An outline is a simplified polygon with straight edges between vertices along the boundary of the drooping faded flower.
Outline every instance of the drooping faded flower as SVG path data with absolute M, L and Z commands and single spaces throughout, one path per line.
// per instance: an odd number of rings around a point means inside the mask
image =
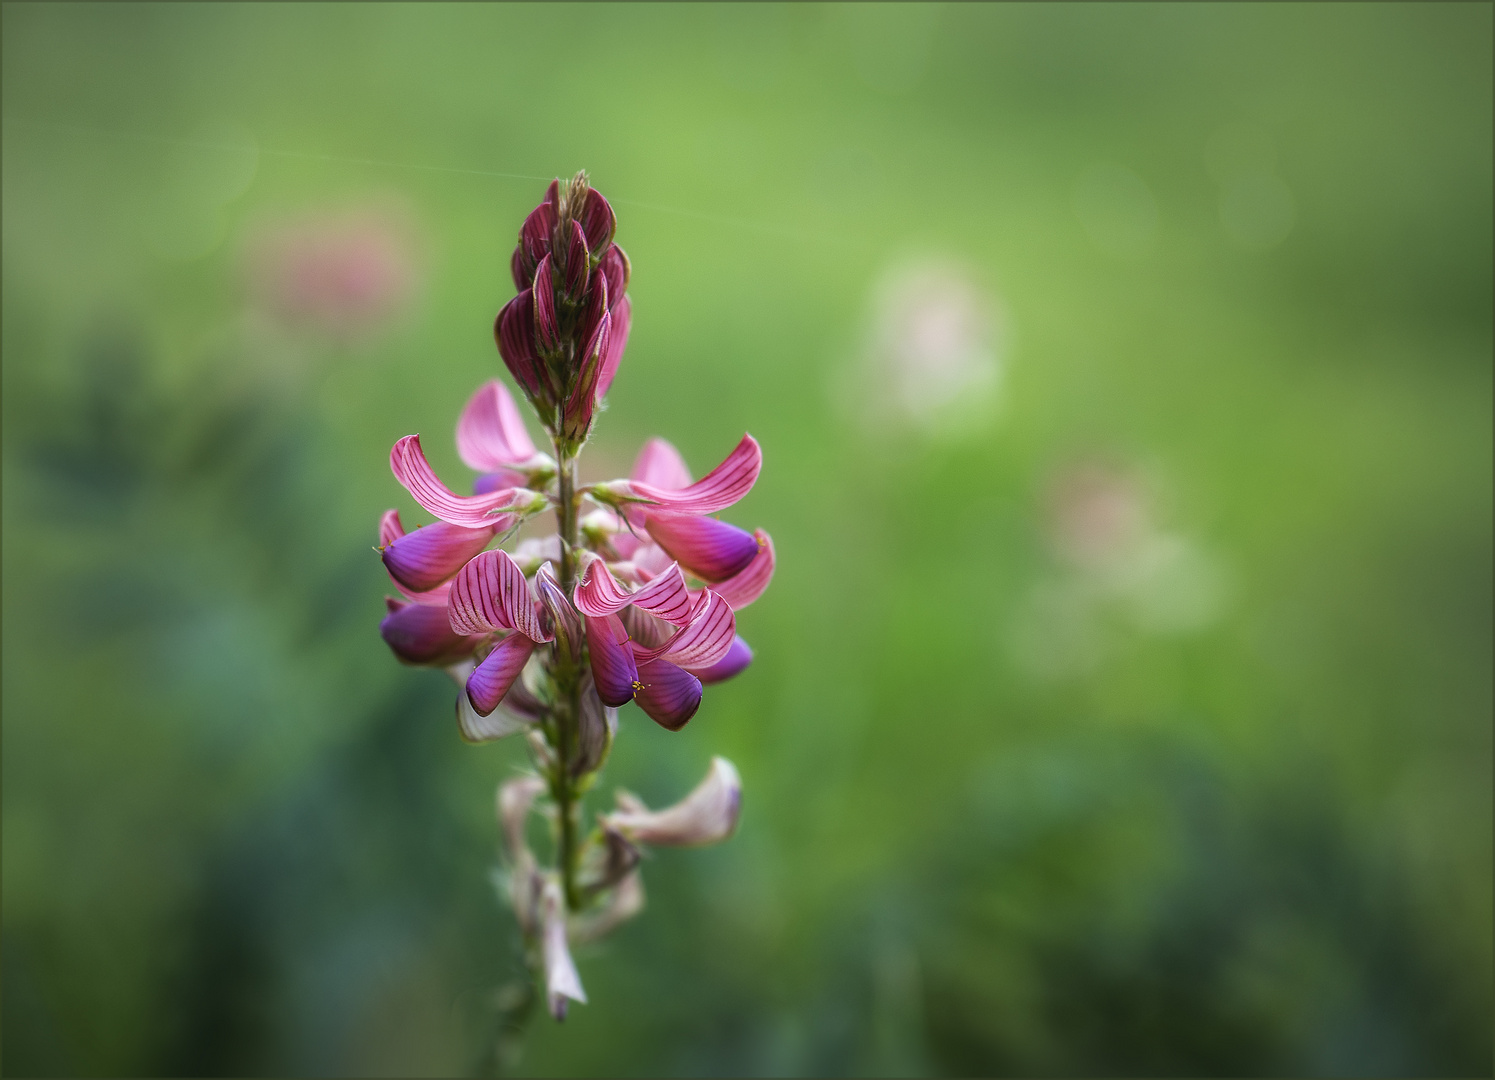
M 527 943 L 530 965 L 557 1020 L 586 996 L 569 946 L 607 934 L 644 907 L 639 854 L 647 846 L 693 846 L 727 839 L 736 827 L 742 791 L 736 768 L 715 757 L 705 781 L 678 805 L 656 812 L 622 792 L 616 809 L 587 832 L 580 803 L 607 759 L 618 728 L 618 709 L 632 702 L 663 727 L 678 732 L 701 710 L 704 687 L 741 673 L 754 655 L 737 630 L 737 613 L 763 594 L 775 570 L 771 537 L 717 519 L 750 492 L 762 469 L 762 449 L 746 434 L 721 464 L 696 482 L 678 452 L 661 438 L 647 442 L 627 479 L 578 486 L 575 465 L 619 366 L 630 330 L 629 261 L 613 240 L 617 222 L 607 201 L 580 176 L 555 184 L 522 225 L 510 263 L 519 293 L 499 314 L 494 331 L 503 362 L 548 434 L 552 453 L 538 452 L 512 395 L 496 380 L 482 385 L 463 409 L 456 431 L 460 459 L 478 474 L 462 495 L 435 475 L 415 434 L 396 441 L 389 459 L 394 477 L 435 520 L 409 531 L 393 509 L 380 522 L 378 551 L 399 596 L 389 598 L 380 634 L 403 663 L 444 668 L 459 685 L 456 712 L 461 736 L 476 743 L 524 732 L 536 773 L 501 784 L 497 802 L 507 861 L 504 892 Z M 529 847 L 525 823 L 539 810 L 551 827 L 553 860 L 544 866 Z M 548 509 L 555 513 L 555 534 L 515 541 L 518 526 Z

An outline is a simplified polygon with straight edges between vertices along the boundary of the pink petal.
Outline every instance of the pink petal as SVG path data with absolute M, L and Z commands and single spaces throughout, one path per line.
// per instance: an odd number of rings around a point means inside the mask
M 540 493 L 518 488 L 508 488 L 482 495 L 466 497 L 456 495 L 440 482 L 424 457 L 418 434 L 401 438 L 392 448 L 390 462 L 395 477 L 412 495 L 421 506 L 443 521 L 470 528 L 493 527 L 505 530 L 517 520 L 517 515 L 506 512 L 518 509 L 527 512 L 537 508 L 545 498 Z
M 454 575 L 491 541 L 497 529 L 491 527 L 470 529 L 438 521 L 415 530 L 399 538 L 383 549 L 381 557 L 391 576 L 402 589 L 417 593 L 432 590 Z M 468 629 L 462 632 L 471 633 L 477 631 Z
M 738 445 L 724 461 L 701 480 L 683 489 L 672 490 L 637 481 L 624 482 L 632 497 L 646 501 L 645 509 L 692 514 L 714 513 L 736 503 L 751 490 L 761 470 L 762 464 L 761 448 L 755 439 L 746 433 Z
M 385 512 L 380 521 L 379 530 L 379 547 L 383 549 L 405 534 L 398 510 L 392 509 Z
M 766 589 L 772 578 L 775 568 L 775 550 L 770 536 L 765 530 L 757 529 L 753 534 L 759 546 L 758 553 L 746 567 L 733 577 L 711 586 L 735 610 L 740 610 L 755 601 Z
M 606 250 L 598 264 L 597 271 L 607 282 L 608 294 L 614 304 L 620 301 L 626 292 L 631 274 L 631 267 L 625 252 L 614 243 Z
M 600 617 L 586 616 L 585 621 L 590 663 L 598 697 L 606 706 L 619 707 L 633 698 L 637 669 L 627 632 L 618 616 L 613 613 Z
M 687 570 L 704 581 L 715 582 L 729 578 L 746 568 L 760 550 L 758 542 L 753 535 L 737 527 L 710 517 L 654 514 L 648 517 L 647 529 L 651 537 Z
M 610 308 L 611 323 L 595 391 L 596 400 L 600 402 L 606 395 L 617 373 L 628 338 L 631 324 L 631 301 L 623 295 Z M 609 295 L 619 295 L 610 291 Z
M 521 633 L 511 633 L 501 640 L 467 679 L 466 691 L 474 709 L 479 716 L 488 716 L 496 709 L 524 667 L 535 646 L 534 642 Z
M 522 570 L 506 551 L 496 550 L 478 555 L 464 566 L 453 583 L 448 605 L 453 629 L 460 633 L 478 633 L 501 629 L 514 629 L 533 642 L 548 642 L 553 638 L 545 633 Z
M 462 635 L 454 631 L 448 619 L 446 608 L 422 604 L 408 604 L 393 600 L 390 612 L 380 623 L 380 635 L 402 662 L 415 665 L 446 666 L 471 654 L 481 639 Z
M 690 624 L 663 645 L 647 650 L 635 645 L 635 655 L 641 662 L 661 656 L 679 666 L 693 669 L 710 667 L 723 658 L 731 648 L 735 634 L 735 617 L 731 608 L 721 597 L 708 589 L 702 595 Z
M 639 687 L 634 699 L 645 713 L 666 729 L 674 731 L 683 727 L 697 711 L 702 697 L 701 683 L 695 676 L 666 660 L 654 659 L 639 665 Z
M 533 399 L 541 396 L 545 383 L 543 366 L 534 347 L 534 309 L 532 289 L 527 288 L 502 308 L 495 322 L 495 338 L 501 355 L 509 372 L 524 392 Z
M 524 462 L 535 456 L 536 450 L 513 398 L 499 380 L 490 380 L 479 388 L 468 401 L 458 421 L 456 438 L 459 456 L 468 467 L 481 472 L 493 471 Z
M 600 251 L 610 243 L 615 232 L 616 224 L 615 215 L 606 199 L 594 189 L 588 189 L 583 207 L 579 216 L 588 248 L 592 251 Z
M 484 495 L 503 488 L 522 488 L 528 485 L 529 478 L 525 473 L 510 469 L 499 469 L 492 472 L 482 474 L 473 481 L 473 495 Z
M 640 452 L 629 475 L 631 480 L 670 490 L 687 488 L 692 482 L 692 475 L 683 458 L 672 444 L 662 438 L 654 437 L 646 442 Z
M 710 667 L 693 669 L 693 672 L 705 686 L 727 680 L 744 670 L 753 661 L 753 653 L 750 647 L 741 636 L 737 634 L 725 656 Z
M 615 613 L 632 604 L 674 624 L 683 626 L 689 622 L 692 612 L 692 602 L 678 567 L 673 565 L 636 592 L 627 592 L 617 581 L 602 559 L 594 559 L 586 568 L 575 590 L 575 607 L 584 614 L 599 617 Z
M 555 204 L 557 200 L 548 200 L 535 208 L 526 219 L 520 230 L 519 241 L 511 268 L 515 271 L 516 288 L 523 289 L 529 288 L 534 278 L 536 265 L 550 249 L 553 231 L 558 219 Z

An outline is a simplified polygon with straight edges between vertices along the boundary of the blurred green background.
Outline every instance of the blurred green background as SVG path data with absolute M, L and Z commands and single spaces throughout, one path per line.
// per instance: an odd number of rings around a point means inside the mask
M 1491 5 L 4 5 L 3 1056 L 9 1074 L 468 1074 L 494 1068 L 494 991 L 515 974 L 515 929 L 492 892 L 494 786 L 525 760 L 520 744 L 462 745 L 445 675 L 396 665 L 375 631 L 388 581 L 371 547 L 387 506 L 423 522 L 386 467 L 394 439 L 421 431 L 439 473 L 465 483 L 449 434 L 466 395 L 502 369 L 491 339 L 516 229 L 549 177 L 585 167 L 615 206 L 634 271 L 635 332 L 585 468 L 594 477 L 623 474 L 642 438 L 664 434 L 704 473 L 749 429 L 766 448 L 763 479 L 727 519 L 773 533 L 781 561 L 773 588 L 739 620 L 758 660 L 672 735 L 629 706 L 605 783 L 673 801 L 722 753 L 738 764 L 747 789 L 740 832 L 724 847 L 652 858 L 646 915 L 577 958 L 592 1004 L 535 1025 L 510 1069 L 533 1074 L 1110 1074 L 1489 1075 L 1492 1064 Z

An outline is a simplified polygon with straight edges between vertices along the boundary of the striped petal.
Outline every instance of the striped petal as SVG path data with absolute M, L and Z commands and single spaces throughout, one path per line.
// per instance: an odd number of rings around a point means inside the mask
M 599 260 L 597 271 L 607 283 L 608 294 L 615 303 L 623 297 L 627 289 L 631 275 L 631 266 L 625 252 L 616 245 L 611 245 Z
M 587 243 L 582 229 L 579 223 L 572 219 L 564 231 L 564 288 L 568 296 L 574 299 L 584 294 L 587 285 L 590 265 L 590 256 Z
M 536 644 L 523 634 L 515 632 L 503 638 L 469 676 L 466 683 L 466 693 L 475 712 L 482 718 L 494 712 L 523 669 Z
M 590 664 L 598 696 L 602 703 L 611 707 L 618 707 L 632 700 L 638 673 L 628 634 L 618 615 L 608 614 L 601 617 L 585 616 L 585 622 Z
M 381 557 L 392 578 L 403 588 L 415 592 L 425 592 L 433 589 L 457 573 L 475 555 L 486 547 L 496 533 L 495 527 L 471 529 L 439 521 L 419 528 L 395 540 L 383 549 Z
M 462 461 L 471 468 L 480 472 L 490 472 L 525 462 L 536 456 L 536 450 L 513 398 L 499 380 L 490 380 L 481 386 L 468 401 L 459 419 L 456 431 L 457 448 Z
M 603 560 L 595 558 L 585 570 L 575 590 L 575 607 L 584 614 L 599 617 L 615 613 L 632 604 L 680 627 L 688 624 L 692 615 L 692 602 L 679 567 L 673 564 L 664 572 L 655 577 L 636 592 L 628 592 L 620 585 Z
M 517 288 L 523 290 L 529 287 L 535 275 L 535 267 L 550 247 L 553 230 L 558 220 L 554 200 L 548 200 L 539 205 L 525 220 L 520 231 L 519 240 L 511 266 Z
M 693 673 L 706 685 L 721 682 L 731 678 L 749 666 L 753 658 L 753 652 L 741 635 L 736 635 L 725 656 L 710 667 L 693 669 Z
M 633 698 L 648 716 L 670 731 L 680 730 L 698 710 L 702 694 L 701 683 L 695 676 L 666 660 L 656 659 L 639 664 L 639 686 Z
M 442 521 L 470 528 L 493 526 L 502 530 L 510 527 L 523 515 L 537 511 L 549 503 L 541 493 L 519 488 L 508 488 L 477 496 L 458 496 L 440 482 L 424 457 L 418 434 L 401 438 L 393 447 L 390 458 L 391 468 L 397 480 L 407 489 L 420 505 Z
M 753 602 L 765 591 L 773 576 L 776 566 L 774 545 L 768 533 L 760 528 L 753 532 L 759 551 L 743 570 L 726 580 L 711 586 L 735 610 L 740 610 Z
M 381 637 L 401 661 L 408 664 L 427 666 L 446 666 L 472 654 L 481 638 L 461 634 L 453 630 L 444 607 L 398 601 L 388 601 L 390 611 L 380 623 Z
M 673 490 L 636 480 L 618 481 L 597 485 L 592 489 L 594 496 L 617 501 L 642 503 L 641 509 L 686 514 L 708 514 L 720 511 L 736 503 L 750 491 L 761 471 L 762 457 L 760 446 L 751 435 L 745 435 L 738 445 L 726 459 L 701 480 L 685 488 Z
M 589 188 L 586 193 L 585 200 L 578 216 L 584 233 L 587 246 L 592 252 L 600 251 L 610 243 L 616 228 L 616 220 L 615 215 L 607 201 L 598 191 Z
M 453 629 L 460 633 L 478 633 L 511 628 L 536 643 L 553 640 L 544 630 L 523 571 L 506 551 L 496 550 L 483 553 L 468 562 L 454 580 L 448 602 L 448 608 Z
M 624 296 L 615 301 L 610 309 L 610 325 L 595 391 L 596 400 L 600 403 L 607 393 L 617 373 L 628 338 L 631 326 L 631 301 Z M 616 295 L 609 286 L 609 295 Z
M 711 517 L 676 515 L 650 515 L 646 527 L 650 536 L 684 568 L 706 582 L 718 582 L 729 578 L 744 570 L 759 552 L 759 543 L 753 535 L 738 527 Z
M 734 832 L 740 816 L 742 787 L 739 774 L 730 761 L 719 756 L 713 758 L 707 774 L 701 783 L 677 804 L 659 811 L 642 810 L 636 800 L 627 800 L 628 806 L 604 817 L 605 823 L 636 842 L 664 846 L 698 846 L 723 841 Z
M 683 458 L 672 444 L 660 437 L 653 437 L 645 443 L 638 456 L 630 473 L 630 479 L 664 489 L 676 490 L 688 487 L 692 482 L 692 475 Z
M 552 563 L 546 562 L 540 566 L 535 576 L 535 584 L 541 600 L 550 614 L 555 628 L 556 638 L 567 647 L 573 657 L 579 658 L 584 632 L 581 619 L 576 610 L 566 598 L 555 578 Z
M 534 321 L 533 328 L 535 344 L 542 356 L 552 355 L 558 351 L 560 344 L 559 320 L 555 302 L 552 257 L 548 254 L 538 263 L 532 288 Z
M 379 549 L 385 548 L 406 534 L 397 509 L 389 509 L 381 518 L 379 528 Z
M 660 656 L 679 666 L 692 669 L 710 667 L 726 656 L 732 645 L 735 635 L 735 616 L 730 606 L 715 592 L 708 589 L 701 595 L 690 623 L 667 642 L 652 649 L 642 649 L 635 645 L 635 654 L 640 663 Z
M 533 336 L 534 316 L 533 290 L 527 287 L 503 307 L 495 322 L 494 333 L 498 348 L 508 370 L 522 390 L 533 400 L 540 397 L 546 382 L 542 363 L 535 349 Z

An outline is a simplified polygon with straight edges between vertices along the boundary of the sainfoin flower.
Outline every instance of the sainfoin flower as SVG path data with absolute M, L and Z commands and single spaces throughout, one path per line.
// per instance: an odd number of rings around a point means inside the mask
M 604 765 L 618 731 L 618 710 L 631 702 L 662 727 L 679 732 L 701 709 L 705 686 L 729 679 L 750 665 L 754 653 L 737 631 L 737 614 L 763 594 L 775 570 L 775 550 L 767 532 L 741 528 L 715 517 L 750 493 L 763 467 L 761 447 L 749 434 L 698 481 L 676 448 L 658 437 L 645 443 L 628 478 L 579 486 L 576 465 L 621 362 L 631 323 L 630 262 L 614 241 L 614 211 L 583 175 L 554 183 L 522 226 L 510 263 L 518 294 L 499 312 L 494 332 L 503 363 L 549 436 L 550 454 L 537 450 L 513 395 L 496 379 L 479 386 L 462 411 L 455 430 L 459 457 L 475 474 L 465 495 L 447 485 L 429 464 L 418 434 L 398 439 L 389 455 L 393 476 L 434 520 L 409 531 L 393 509 L 380 520 L 378 551 L 398 595 L 389 598 L 379 632 L 401 662 L 444 669 L 459 685 L 456 712 L 460 735 L 474 743 L 524 733 L 535 770 L 501 785 L 497 802 L 507 861 L 504 892 L 527 943 L 530 966 L 556 1019 L 586 996 L 569 946 L 602 936 L 643 909 L 640 849 L 718 843 L 735 831 L 741 803 L 741 782 L 731 762 L 713 757 L 706 779 L 676 806 L 653 812 L 628 793 L 587 832 L 580 803 Z M 544 866 L 527 844 L 525 823 L 537 811 L 551 824 L 553 858 Z M 546 511 L 554 512 L 555 533 L 517 540 L 519 527 Z

